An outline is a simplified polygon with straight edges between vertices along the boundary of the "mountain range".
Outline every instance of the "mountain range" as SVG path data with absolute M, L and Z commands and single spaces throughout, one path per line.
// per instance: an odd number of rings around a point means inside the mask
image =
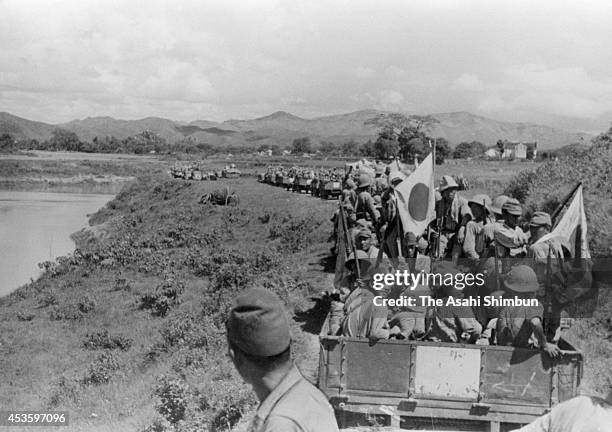
M 306 119 L 281 111 L 262 117 L 249 120 L 229 120 L 222 122 L 199 120 L 188 122 L 179 122 L 163 118 L 149 117 L 137 120 L 120 120 L 109 117 L 93 117 L 57 124 L 50 124 L 24 119 L 5 112 L 0 113 L 0 134 L 8 133 L 19 139 L 30 139 L 43 140 L 48 139 L 57 127 L 77 133 L 80 139 L 90 141 L 95 137 L 113 136 L 122 139 L 149 129 L 170 142 L 175 142 L 185 139 L 217 145 L 236 145 L 256 148 L 263 144 L 289 147 L 294 139 L 308 136 L 314 143 L 326 142 L 343 143 L 353 140 L 360 143 L 375 139 L 386 118 L 399 118 L 408 121 L 417 117 L 375 110 L 363 110 L 350 113 Z M 446 138 L 452 146 L 464 141 L 479 141 L 492 146 L 499 140 L 524 141 L 537 141 L 539 149 L 552 149 L 575 143 L 588 143 L 594 135 L 580 132 L 573 132 L 538 124 L 503 122 L 465 112 L 455 112 L 418 116 L 429 119 L 423 125 L 423 129 L 429 136 Z

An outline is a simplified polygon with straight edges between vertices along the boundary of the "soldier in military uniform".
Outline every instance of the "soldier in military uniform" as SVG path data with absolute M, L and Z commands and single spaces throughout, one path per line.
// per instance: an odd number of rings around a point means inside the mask
M 459 186 L 451 176 L 443 176 L 436 197 L 436 219 L 432 222 L 433 228 L 437 229 L 433 240 L 437 240 L 436 236 L 440 236 L 440 250 L 435 252 L 441 257 L 451 257 L 456 264 L 461 252 L 461 247 L 464 238 L 465 226 L 472 216 L 466 199 L 457 194 Z
M 371 221 L 375 225 L 379 223 L 380 214 L 377 209 L 373 198 L 369 191 L 371 184 L 371 179 L 369 175 L 365 174 L 360 174 L 357 181 L 357 191 L 356 214 L 357 219 L 363 218 Z

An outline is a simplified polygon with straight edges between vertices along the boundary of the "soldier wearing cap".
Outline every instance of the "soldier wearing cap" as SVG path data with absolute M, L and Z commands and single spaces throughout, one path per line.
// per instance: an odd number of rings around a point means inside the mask
M 281 301 L 276 295 L 266 289 L 252 289 L 237 297 L 234 301 L 226 324 L 229 356 L 244 381 L 252 386 L 260 402 L 250 430 L 254 432 L 263 432 L 290 431 L 301 432 L 338 431 L 333 410 L 324 394 L 306 380 L 292 362 L 290 351 L 290 334 L 289 321 Z
M 439 306 L 429 307 L 426 314 L 426 324 L 429 340 L 441 342 L 452 342 L 475 343 L 479 336 L 482 330 L 482 326 L 476 319 L 471 307 L 451 304 L 446 301 L 443 306 Z M 454 299 L 463 299 L 463 290 L 456 287 L 456 278 L 463 273 L 453 264 L 446 261 L 439 261 L 432 270 L 432 274 L 437 275 L 434 279 L 434 289 L 438 290 L 438 295 L 447 301 L 451 296 Z
M 379 222 L 380 214 L 376 208 L 373 198 L 369 191 L 371 184 L 371 180 L 370 176 L 364 173 L 365 174 L 360 174 L 357 180 L 357 190 L 356 213 L 357 219 L 364 218 L 369 220 L 376 224 Z
M 560 352 L 557 346 L 547 341 L 543 326 L 543 315 L 544 311 L 542 305 L 538 301 L 538 306 L 523 306 L 515 305 L 502 307 L 498 317 L 496 329 L 498 345 L 503 345 L 527 348 L 535 344 L 551 357 L 557 357 Z M 533 299 L 538 289 L 538 283 L 536 275 L 533 269 L 526 265 L 519 265 L 512 268 L 505 277 L 503 283 L 506 298 L 512 297 L 522 299 Z
M 468 259 L 473 268 L 474 268 L 486 250 L 486 245 L 484 227 L 492 221 L 489 219 L 491 200 L 487 194 L 477 194 L 467 201 L 473 218 L 466 224 L 464 241 L 462 246 L 463 256 Z
M 375 196 L 382 195 L 388 186 L 388 182 L 387 177 L 384 173 L 384 169 L 382 165 L 377 165 L 375 169 L 375 175 L 374 182 L 372 188 L 372 194 Z
M 377 260 L 379 253 L 379 249 L 373 243 L 373 233 L 368 229 L 364 228 L 359 230 L 356 236 L 356 248 L 365 251 L 369 260 Z M 382 259 L 387 259 L 387 255 L 383 252 Z
M 523 212 L 522 205 L 515 199 L 508 199 L 502 207 L 502 216 L 504 221 L 501 226 L 497 225 L 494 234 L 494 240 L 496 247 L 496 253 L 499 258 L 502 258 L 502 272 L 505 273 L 509 269 L 512 259 L 525 257 L 526 251 L 526 246 L 529 239 L 518 224 Z
M 461 245 L 463 241 L 465 226 L 472 216 L 466 199 L 457 194 L 459 186 L 452 176 L 442 176 L 436 197 L 436 220 L 432 222 L 433 228 L 439 228 L 439 232 L 434 235 L 440 235 L 440 249 L 437 253 L 442 257 L 452 257 L 455 264 L 461 253 Z

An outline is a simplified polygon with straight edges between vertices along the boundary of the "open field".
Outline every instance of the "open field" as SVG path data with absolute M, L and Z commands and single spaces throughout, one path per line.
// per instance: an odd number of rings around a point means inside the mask
M 71 425 L 67 430 L 115 431 L 140 431 L 154 423 L 163 431 L 225 430 L 235 422 L 241 431 L 256 401 L 235 373 L 225 354 L 223 324 L 225 307 L 236 293 L 254 285 L 264 286 L 280 294 L 293 317 L 292 328 L 297 362 L 309 379 L 315 379 L 318 353 L 318 332 L 326 309 L 310 298 L 331 287 L 333 266 L 329 256 L 330 217 L 338 201 L 325 201 L 256 182 L 253 177 L 213 182 L 172 180 L 165 172 L 172 162 L 143 163 L 139 161 L 116 164 L 107 161 L 45 162 L 35 165 L 14 165 L 14 175 L 50 172 L 54 175 L 74 174 L 82 169 L 107 169 L 117 177 L 135 169 L 140 176 L 90 219 L 91 228 L 76 235 L 79 251 L 72 256 L 47 265 L 48 271 L 39 279 L 0 301 L 0 405 L 7 408 L 69 410 Z M 608 330 L 605 320 L 611 312 L 610 290 L 603 290 L 601 300 L 605 305 L 594 319 L 580 321 L 571 331 L 571 341 L 586 352 L 585 391 L 595 391 L 608 384 L 601 377 L 611 376 L 612 340 L 606 338 Z M 463 173 L 477 189 L 491 184 L 495 193 L 525 164 L 465 164 L 442 164 L 437 175 Z M 226 185 L 237 192 L 242 202 L 239 207 L 217 207 L 198 204 L 199 196 Z M 185 419 L 173 430 L 160 413 L 172 413 Z M 212 160 L 210 166 L 222 166 L 225 162 Z

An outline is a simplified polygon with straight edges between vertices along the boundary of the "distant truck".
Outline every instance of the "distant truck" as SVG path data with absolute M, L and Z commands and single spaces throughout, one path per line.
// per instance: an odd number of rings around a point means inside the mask
M 341 427 L 352 426 L 351 419 L 365 415 L 379 419 L 392 428 L 484 431 L 497 432 L 511 430 L 532 421 L 558 403 L 576 396 L 583 372 L 583 355 L 562 339 L 559 345 L 563 355 L 554 361 L 538 350 L 498 346 L 487 346 L 399 340 L 383 340 L 373 345 L 366 339 L 329 336 L 325 324 L 320 335 L 320 354 L 318 386 L 326 394 L 335 410 Z
M 342 192 L 342 185 L 341 181 L 333 179 L 329 180 L 330 179 L 325 179 L 319 182 L 319 195 L 322 199 L 335 198 L 339 197 Z

